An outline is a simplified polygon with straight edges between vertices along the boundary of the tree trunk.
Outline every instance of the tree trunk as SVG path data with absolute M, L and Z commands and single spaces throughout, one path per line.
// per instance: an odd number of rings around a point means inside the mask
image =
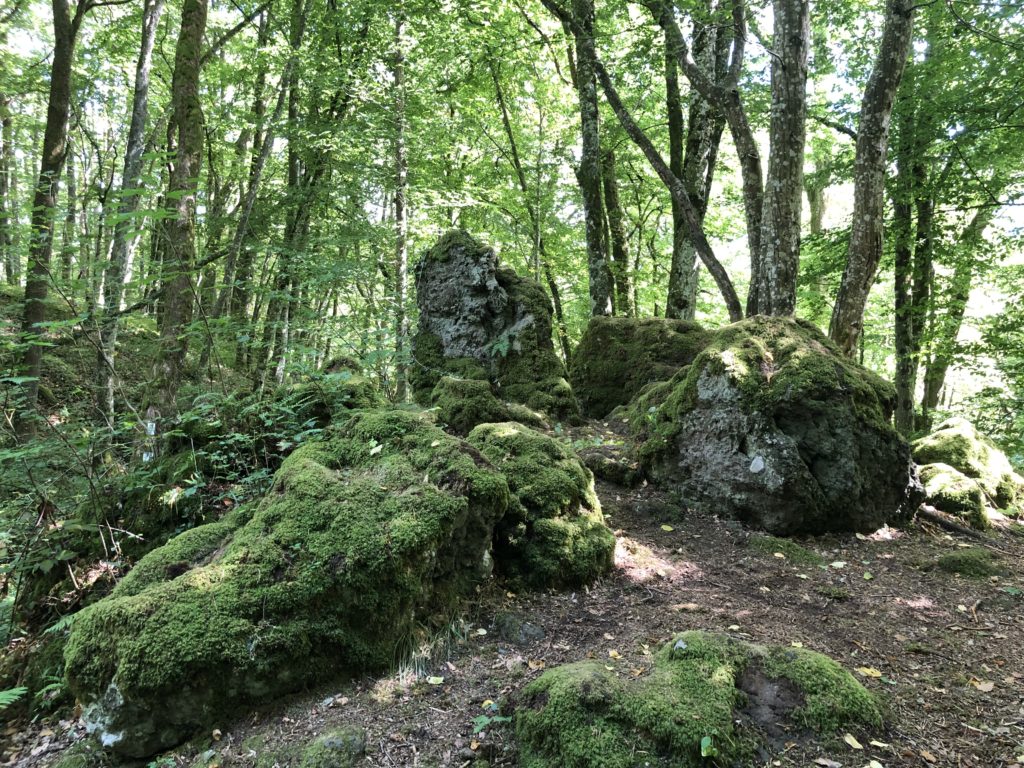
M 853 355 L 863 328 L 863 316 L 868 296 L 883 252 L 884 236 L 884 197 L 890 123 L 895 98 L 910 51 L 913 23 L 913 6 L 910 0 L 888 0 L 882 35 L 877 57 L 862 100 L 854 167 L 854 202 L 851 233 L 847 261 L 830 323 L 830 336 L 846 354 Z
M 618 315 L 636 317 L 636 306 L 634 301 L 633 280 L 628 243 L 624 223 L 625 217 L 619 196 L 618 183 L 616 176 L 616 164 L 614 150 L 604 150 L 602 157 L 602 178 L 604 197 L 612 255 L 611 264 L 614 286 L 615 304 Z
M 65 214 L 61 236 L 61 277 L 65 285 L 69 284 L 72 277 L 73 258 L 75 249 L 74 241 L 75 231 L 77 196 L 77 185 L 73 146 L 69 141 L 67 149 L 66 174 L 66 201 Z
M 912 295 L 913 263 L 913 180 L 910 167 L 912 160 L 912 135 L 913 115 L 904 115 L 900 123 L 896 186 L 893 203 L 894 259 L 894 337 L 896 364 L 894 383 L 896 391 L 895 426 L 905 437 L 913 434 L 915 427 L 915 395 L 918 351 L 914 347 L 914 325 L 916 321 Z
M 16 207 L 12 182 L 15 171 L 13 141 L 13 120 L 10 107 L 12 99 L 4 93 L 0 93 L 0 266 L 4 267 L 6 283 L 10 285 L 17 285 L 19 274 L 18 256 L 14 248 L 13 229 L 17 226 Z
M 52 0 L 54 32 L 54 42 L 46 123 L 44 134 L 39 177 L 34 189 L 31 219 L 31 234 L 22 327 L 26 345 L 20 361 L 20 373 L 27 379 L 21 387 L 21 397 L 15 427 L 22 438 L 35 435 L 37 420 L 35 411 L 37 400 L 43 348 L 39 341 L 41 326 L 46 320 L 45 303 L 51 278 L 51 262 L 54 224 L 59 180 L 65 164 L 71 92 L 72 61 L 78 31 L 88 6 L 84 3 L 79 4 L 73 17 L 67 0 Z
M 195 211 L 197 187 L 202 160 L 204 135 L 199 89 L 201 50 L 207 15 L 207 0 L 184 0 L 172 82 L 172 125 L 176 134 L 174 161 L 168 184 L 168 216 L 164 229 L 166 237 L 163 253 L 163 309 L 160 325 L 160 353 L 157 365 L 157 403 L 165 420 L 176 414 L 176 397 L 183 371 L 188 345 L 187 329 L 192 318 L 194 301 L 195 235 Z
M 576 174 L 582 196 L 585 220 L 591 316 L 612 315 L 613 302 L 611 277 L 607 261 L 607 246 L 603 224 L 603 207 L 601 182 L 599 112 L 595 76 L 596 49 L 593 30 L 595 10 L 593 0 L 573 0 L 573 31 L 576 47 L 577 92 L 580 112 L 581 136 L 581 155 Z
M 807 105 L 806 88 L 809 41 L 809 5 L 807 0 L 774 0 L 774 33 L 771 79 L 770 155 L 763 204 L 758 271 L 750 277 L 756 285 L 758 314 L 780 316 L 793 315 L 796 307 L 796 285 L 799 263 L 801 216 L 803 197 L 803 172 Z
M 405 19 L 400 10 L 395 19 L 394 36 L 393 71 L 395 135 L 394 142 L 395 181 L 395 264 L 394 268 L 395 284 L 395 374 L 396 378 L 395 399 L 400 403 L 407 401 L 408 374 L 406 359 L 406 343 L 409 332 L 409 321 L 407 313 L 408 289 L 408 229 L 407 206 L 408 180 L 408 159 L 406 141 L 405 61 L 403 31 Z

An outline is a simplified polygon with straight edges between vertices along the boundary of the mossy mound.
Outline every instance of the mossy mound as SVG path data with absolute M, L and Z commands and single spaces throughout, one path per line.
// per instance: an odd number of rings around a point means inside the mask
M 925 488 L 926 502 L 945 512 L 959 516 L 966 520 L 975 528 L 983 529 L 990 526 L 985 510 L 985 494 L 978 482 L 946 464 L 935 463 L 925 465 L 919 468 L 920 476 Z
M 972 578 L 985 578 L 1005 574 L 1005 570 L 1000 564 L 999 559 L 994 553 L 987 549 L 980 547 L 972 547 L 954 551 L 941 556 L 936 561 L 936 566 L 942 571 Z
M 877 701 L 848 672 L 826 656 L 802 649 L 755 646 L 717 635 L 697 631 L 682 633 L 656 653 L 652 669 L 646 676 L 634 679 L 620 677 L 601 662 L 589 661 L 551 669 L 525 688 L 516 709 L 515 728 L 520 747 L 520 765 L 526 768 L 633 768 L 637 766 L 694 767 L 707 765 L 706 756 L 718 755 L 719 765 L 746 764 L 751 757 L 758 730 L 735 724 L 771 727 L 781 722 L 828 734 L 849 727 L 879 728 L 883 721 Z
M 335 416 L 352 410 L 378 408 L 384 405 L 384 399 L 372 381 L 347 368 L 340 368 L 324 375 L 318 375 L 308 380 L 280 388 L 274 393 L 275 406 L 290 411 L 298 423 L 323 428 L 327 426 Z
M 669 382 L 648 388 L 640 395 L 643 402 L 628 409 L 634 431 L 640 437 L 639 457 L 648 477 L 678 490 L 688 500 L 779 535 L 836 531 L 870 531 L 913 514 L 922 494 L 906 443 L 890 424 L 895 392 L 890 384 L 844 356 L 814 325 L 787 318 L 754 317 L 719 329 L 692 365 L 680 370 Z
M 995 507 L 1008 508 L 1016 501 L 1022 485 L 1022 478 L 1014 472 L 1013 468 L 1006 456 L 993 442 L 977 431 L 973 424 L 963 418 L 951 418 L 941 424 L 930 434 L 915 441 L 913 445 L 914 458 L 920 464 L 945 464 L 977 482 Z
M 608 572 L 613 564 L 615 538 L 604 522 L 591 474 L 567 445 L 515 422 L 479 425 L 469 435 L 468 440 L 507 477 L 512 497 L 508 512 L 495 529 L 494 552 L 496 568 L 510 579 L 532 588 L 582 586 Z
M 661 318 L 594 317 L 590 321 L 572 356 L 569 368 L 569 380 L 585 414 L 595 418 L 604 418 L 615 408 L 631 401 L 646 384 L 670 379 L 680 368 L 691 363 L 710 340 L 711 334 L 694 322 Z
M 358 728 L 339 728 L 323 734 L 312 741 L 303 751 L 297 768 L 351 768 L 359 763 L 366 750 L 366 733 Z
M 484 380 L 462 379 L 442 377 L 434 389 L 430 398 L 437 409 L 437 421 L 456 434 L 465 435 L 478 425 L 487 423 L 515 421 L 537 427 L 545 426 L 543 418 L 523 405 L 503 402 L 494 395 L 490 383 Z
M 277 472 L 271 492 L 256 506 L 241 508 L 220 522 L 192 529 L 147 555 L 110 596 L 79 613 L 65 651 L 67 681 L 83 706 L 83 718 L 122 756 L 141 757 L 177 743 L 236 705 L 269 700 L 330 676 L 381 669 L 397 660 L 418 629 L 441 623 L 486 572 L 493 527 L 510 502 L 507 482 L 475 449 L 406 411 L 362 411 L 320 440 L 297 449 Z
M 521 277 L 508 267 L 498 267 L 496 253 L 463 231 L 451 231 L 422 256 L 415 269 L 419 323 L 411 344 L 415 362 L 410 371 L 410 381 L 416 401 L 428 406 L 434 388 L 442 376 L 490 381 L 499 400 L 519 403 L 557 419 L 577 420 L 580 410 L 566 378 L 566 370 L 554 349 L 551 336 L 551 303 L 543 288 L 535 281 Z

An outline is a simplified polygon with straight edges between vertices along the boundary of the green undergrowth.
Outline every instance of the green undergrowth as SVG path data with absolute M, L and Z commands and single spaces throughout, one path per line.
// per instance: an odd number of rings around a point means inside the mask
M 784 555 L 786 561 L 795 565 L 820 566 L 825 563 L 824 558 L 815 552 L 789 539 L 766 535 L 755 534 L 750 536 L 747 542 L 748 547 L 754 551 L 766 555 L 773 556 L 777 553 Z

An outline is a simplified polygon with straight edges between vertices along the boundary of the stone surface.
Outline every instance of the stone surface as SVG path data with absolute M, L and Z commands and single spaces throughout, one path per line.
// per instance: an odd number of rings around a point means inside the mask
M 526 686 L 515 705 L 515 729 L 520 748 L 520 765 L 526 768 L 634 768 L 638 765 L 691 768 L 710 764 L 707 758 L 717 756 L 716 765 L 760 765 L 753 750 L 762 737 L 775 735 L 785 725 L 788 739 L 796 729 L 830 733 L 849 728 L 878 728 L 883 724 L 880 708 L 872 695 L 832 659 L 808 650 L 775 646 L 763 647 L 706 632 L 685 632 L 667 643 L 654 656 L 651 670 L 638 678 L 617 674 L 601 661 L 587 661 L 551 669 Z
M 694 322 L 659 318 L 593 317 L 590 321 L 571 358 L 569 369 L 569 380 L 585 414 L 594 418 L 605 418 L 615 407 L 627 404 L 646 384 L 671 378 L 681 368 L 691 363 L 709 341 L 711 334 Z
M 462 231 L 451 231 L 426 253 L 416 265 L 417 304 L 419 309 L 418 329 L 412 341 L 413 364 L 410 370 L 410 380 L 416 401 L 429 406 L 431 393 L 442 376 L 490 381 L 499 400 L 517 402 L 558 419 L 578 419 L 578 406 L 567 381 L 565 368 L 554 349 L 551 336 L 551 304 L 543 288 L 535 281 L 517 276 L 513 270 L 499 266 L 495 252 Z
M 589 583 L 611 570 L 616 539 L 605 523 L 590 473 L 567 444 L 517 423 L 498 423 L 477 426 L 466 439 L 506 476 L 512 497 L 508 512 L 495 527 L 494 554 L 496 569 L 510 580 L 531 588 L 578 587 Z
M 406 411 L 362 411 L 328 433 L 325 440 L 301 446 L 284 462 L 268 495 L 259 503 L 236 510 L 225 519 L 187 531 L 142 559 L 109 596 L 79 613 L 65 651 L 68 683 L 83 707 L 83 720 L 105 745 L 123 757 L 144 757 L 180 742 L 237 706 L 268 701 L 333 676 L 383 669 L 423 632 L 441 624 L 489 571 L 492 530 L 510 502 L 507 482 L 475 449 Z
M 975 480 L 995 508 L 1007 508 L 1014 504 L 1022 487 L 1022 478 L 1014 472 L 1013 468 L 1006 456 L 993 442 L 977 431 L 973 424 L 963 418 L 951 418 L 941 424 L 930 434 L 915 441 L 913 445 L 914 459 L 921 464 L 945 464 L 967 477 Z
M 694 362 L 669 381 L 647 387 L 628 409 L 629 426 L 638 440 L 640 460 L 649 477 L 714 513 L 732 517 L 780 535 L 834 531 L 872 531 L 884 524 L 909 518 L 924 496 L 907 445 L 891 425 L 894 392 L 890 384 L 843 356 L 818 329 L 807 323 L 786 318 L 755 317 L 721 328 Z

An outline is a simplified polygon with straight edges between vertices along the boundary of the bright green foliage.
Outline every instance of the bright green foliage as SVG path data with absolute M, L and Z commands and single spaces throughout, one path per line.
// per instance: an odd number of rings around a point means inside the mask
M 586 415 L 598 418 L 608 415 L 615 407 L 626 404 L 645 386 L 653 382 L 668 380 L 683 366 L 689 365 L 710 340 L 711 334 L 693 322 L 660 318 L 594 317 L 590 322 L 573 354 L 569 368 L 569 379 Z
M 614 536 L 605 524 L 593 486 L 593 478 L 569 446 L 516 422 L 478 425 L 467 439 L 506 476 L 513 496 L 507 515 L 496 526 L 494 547 L 496 567 L 511 579 L 535 588 L 581 586 L 608 572 L 612 566 L 615 542 Z
M 68 678 L 86 713 L 124 755 L 143 756 L 182 739 L 216 713 L 245 702 L 266 700 L 332 675 L 380 669 L 397 660 L 418 629 L 442 621 L 485 572 L 493 526 L 508 505 L 508 485 L 470 446 L 405 411 L 367 411 L 294 452 L 278 470 L 271 493 L 253 510 L 193 531 L 148 555 L 110 597 L 84 610 L 76 622 L 66 652 Z
M 945 463 L 934 463 L 922 466 L 919 471 L 926 493 L 926 499 L 928 503 L 945 512 L 958 515 L 968 520 L 973 527 L 981 529 L 989 527 L 988 519 L 985 513 L 985 495 L 978 482 Z
M 327 427 L 333 416 L 348 410 L 374 408 L 384 405 L 384 400 L 376 386 L 369 380 L 357 373 L 345 370 L 284 387 L 278 390 L 274 396 L 279 405 L 291 409 L 300 423 L 312 422 L 319 428 Z
M 879 727 L 883 718 L 872 696 L 833 660 L 811 651 L 773 647 L 767 649 L 696 630 L 679 635 L 657 652 L 651 672 L 646 677 L 625 680 L 600 662 L 588 661 L 551 669 L 525 688 L 516 709 L 515 724 L 523 768 L 632 768 L 645 765 L 684 768 L 705 765 L 700 752 L 716 751 L 722 765 L 745 764 L 750 758 L 752 734 L 737 729 L 735 720 L 748 699 L 743 687 L 751 685 L 754 670 L 771 680 L 786 679 L 796 687 L 795 705 L 777 715 L 801 728 L 825 732 L 852 727 Z
M 914 457 L 920 464 L 946 464 L 969 478 L 974 478 L 996 507 L 1007 507 L 1013 504 L 1021 488 L 1022 480 L 1014 471 L 1006 456 L 995 444 L 979 433 L 971 423 L 961 418 L 951 418 L 941 424 L 930 434 L 915 441 L 913 445 Z
M 777 553 L 783 554 L 786 561 L 795 565 L 818 566 L 824 564 L 824 558 L 815 552 L 802 546 L 791 540 L 772 536 L 756 534 L 751 536 L 748 541 L 749 548 L 760 553 L 773 556 Z
M 544 427 L 544 418 L 522 405 L 502 402 L 493 394 L 490 383 L 482 380 L 460 379 L 446 376 L 441 378 L 431 394 L 431 399 L 437 410 L 437 420 L 451 431 L 463 435 L 467 434 L 478 424 L 515 421 L 537 427 Z
M 322 734 L 312 741 L 303 751 L 298 768 L 350 768 L 359 762 L 366 748 L 366 734 L 357 728 L 341 728 Z
M 999 558 L 990 550 L 980 547 L 961 549 L 940 556 L 935 563 L 939 569 L 950 573 L 973 578 L 985 578 L 1005 573 L 1004 569 L 999 563 Z

